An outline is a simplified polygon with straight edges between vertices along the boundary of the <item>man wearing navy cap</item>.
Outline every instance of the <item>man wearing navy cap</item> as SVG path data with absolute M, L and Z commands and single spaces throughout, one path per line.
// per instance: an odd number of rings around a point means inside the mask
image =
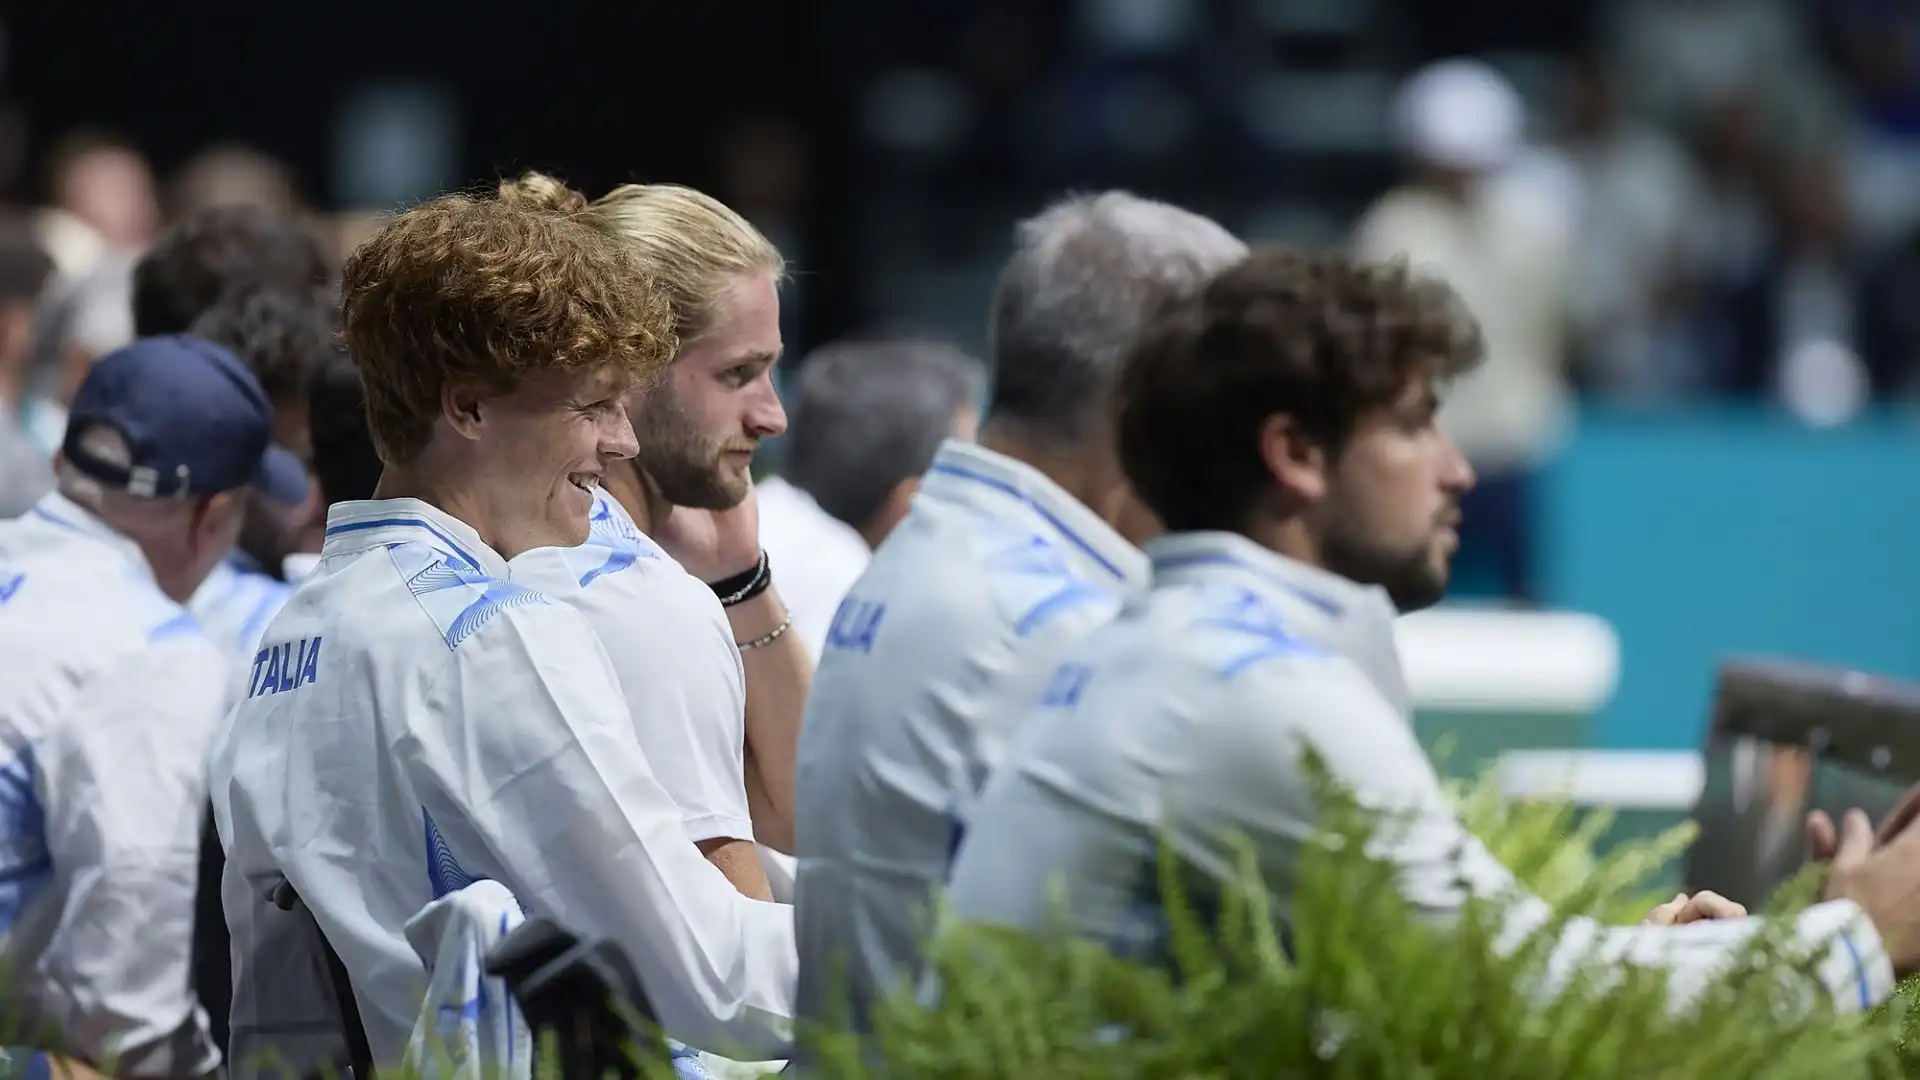
M 0 1003 L 51 1041 L 43 1045 L 120 1077 L 203 1076 L 221 1063 L 204 1011 L 189 989 L 188 963 L 208 742 L 227 705 L 229 678 L 225 657 L 182 605 L 231 548 L 253 494 L 297 502 L 305 495 L 305 471 L 294 456 L 271 445 L 274 411 L 256 379 L 233 354 L 204 340 L 178 336 L 143 339 L 98 361 L 74 396 L 64 445 L 55 463 L 58 486 L 21 518 L 0 524 L 0 851 L 0 940 L 11 972 Z

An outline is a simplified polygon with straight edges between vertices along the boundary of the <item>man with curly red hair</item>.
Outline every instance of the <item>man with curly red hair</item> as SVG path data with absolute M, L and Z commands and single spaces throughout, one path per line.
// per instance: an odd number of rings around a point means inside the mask
M 382 1067 L 399 1064 L 428 982 L 405 928 L 421 909 L 484 878 L 503 885 L 521 905 L 584 935 L 614 942 L 631 960 L 667 1034 L 701 1047 L 758 1059 L 783 1055 L 795 977 L 789 909 L 745 898 L 694 848 L 676 806 L 648 767 L 604 647 L 578 612 L 510 579 L 507 560 L 532 548 L 585 542 L 597 486 L 609 467 L 637 452 L 625 394 L 668 364 L 676 346 L 668 301 L 627 245 L 582 221 L 583 198 L 556 185 L 507 198 L 441 197 L 399 215 L 348 260 L 343 282 L 345 342 L 364 382 L 371 435 L 384 466 L 374 499 L 331 506 L 320 563 L 264 633 L 245 694 L 213 756 L 213 800 L 228 858 L 222 892 L 237 956 L 232 1062 L 244 1072 L 263 1045 L 308 1066 L 323 1043 L 300 1044 L 317 1017 L 283 1004 L 314 969 L 280 946 L 293 918 L 338 954 L 334 983 L 350 985 L 340 1021 L 361 1021 L 365 1056 Z

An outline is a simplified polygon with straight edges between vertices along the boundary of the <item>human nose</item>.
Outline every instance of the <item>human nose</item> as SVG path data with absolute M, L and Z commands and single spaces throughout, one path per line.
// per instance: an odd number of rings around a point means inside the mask
M 630 459 L 636 456 L 638 451 L 637 439 L 625 401 L 621 401 L 615 405 L 601 425 L 599 432 L 599 453 L 603 458 L 620 459 Z
M 1474 469 L 1451 435 L 1442 431 L 1442 452 L 1445 456 L 1441 472 L 1441 483 L 1443 488 L 1452 494 L 1459 495 L 1471 490 L 1475 486 L 1477 479 Z
M 749 407 L 746 416 L 746 427 L 756 437 L 774 437 L 786 432 L 788 421 L 783 405 L 769 378 L 763 387 L 763 391 Z

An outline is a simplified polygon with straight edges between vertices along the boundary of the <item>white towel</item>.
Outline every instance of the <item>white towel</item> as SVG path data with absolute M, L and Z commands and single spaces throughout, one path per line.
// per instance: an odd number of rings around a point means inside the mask
M 524 920 L 512 893 L 497 882 L 481 880 L 433 901 L 406 923 L 405 935 L 427 970 L 430 987 L 409 1040 L 405 1063 L 408 1074 L 424 1080 L 531 1080 L 533 1039 L 503 979 L 485 974 L 485 958 L 491 949 Z

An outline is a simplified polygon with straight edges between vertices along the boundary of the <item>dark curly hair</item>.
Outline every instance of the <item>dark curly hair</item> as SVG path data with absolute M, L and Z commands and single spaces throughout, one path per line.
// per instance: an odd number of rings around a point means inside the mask
M 372 499 L 383 469 L 369 432 L 364 389 L 356 366 L 342 354 L 337 354 L 314 369 L 307 387 L 307 410 L 312 448 L 311 470 L 327 506 L 341 501 Z
M 1170 531 L 1238 530 L 1272 480 L 1258 449 L 1259 432 L 1270 416 L 1284 412 L 1336 456 L 1367 414 L 1389 406 L 1418 380 L 1444 381 L 1476 367 L 1485 351 L 1477 323 L 1445 282 L 1412 273 L 1403 262 L 1364 262 L 1336 253 L 1305 253 L 1273 246 L 1260 248 L 1196 292 L 1166 303 L 1150 320 L 1124 366 L 1117 393 L 1117 440 L 1123 469 L 1139 496 Z
M 191 334 L 227 347 L 251 368 L 270 400 L 278 406 L 293 406 L 305 401 L 311 374 L 339 352 L 337 312 L 320 294 L 310 291 L 292 293 L 276 290 L 234 292 L 193 322 Z
M 329 283 L 330 269 L 319 239 L 300 220 L 259 208 L 221 206 L 189 214 L 164 232 L 135 266 L 132 298 L 135 334 L 141 337 L 188 332 L 193 322 L 229 296 L 260 291 L 317 292 Z
M 584 199 L 556 183 L 550 190 L 529 193 L 509 184 L 500 197 L 445 195 L 398 214 L 351 255 L 342 274 L 344 340 L 363 377 L 372 436 L 384 462 L 400 465 L 414 458 L 427 442 L 444 387 L 453 380 L 474 379 L 505 392 L 534 372 L 611 367 L 638 381 L 663 371 L 677 349 L 669 303 L 629 245 L 581 220 Z

